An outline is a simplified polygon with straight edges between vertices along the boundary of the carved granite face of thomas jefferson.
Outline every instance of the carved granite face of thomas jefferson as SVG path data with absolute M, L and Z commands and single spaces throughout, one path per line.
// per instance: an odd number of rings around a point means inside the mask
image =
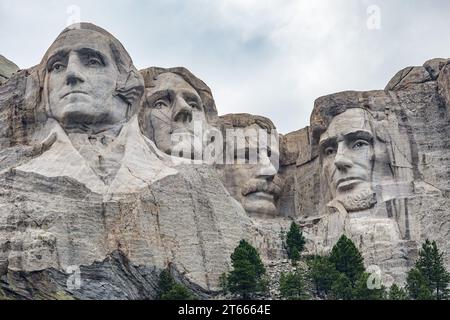
M 367 111 L 359 108 L 352 108 L 334 117 L 327 129 L 320 137 L 320 154 L 322 165 L 322 171 L 325 176 L 333 198 L 339 202 L 349 211 L 354 211 L 367 209 L 374 205 L 375 198 L 371 182 L 372 172 L 374 157 L 374 144 L 375 134 L 372 129 L 369 120 L 370 116 Z
M 144 131 L 153 131 L 151 132 L 143 132 L 148 136 L 152 136 L 158 148 L 167 154 L 186 158 L 190 158 L 195 155 L 197 159 L 202 159 L 203 134 L 212 127 L 208 124 L 204 106 L 201 98 L 195 89 L 186 81 L 181 76 L 170 72 L 159 74 L 153 83 L 153 87 L 147 90 L 147 107 L 144 116 Z M 192 142 L 196 139 L 201 142 L 197 146 Z
M 130 105 L 117 92 L 120 73 L 117 63 L 117 57 L 114 57 L 110 38 L 105 34 L 91 30 L 70 30 L 57 39 L 46 55 L 45 68 L 49 111 L 52 117 L 58 121 L 63 127 L 80 126 L 94 126 L 111 125 L 127 119 Z

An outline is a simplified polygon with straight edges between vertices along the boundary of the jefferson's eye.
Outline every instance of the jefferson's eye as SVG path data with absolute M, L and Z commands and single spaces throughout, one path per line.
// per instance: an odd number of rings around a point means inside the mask
M 355 142 L 353 146 L 353 149 L 358 149 L 363 147 L 369 144 L 366 141 L 360 140 L 356 142 Z
M 201 108 L 199 104 L 195 102 L 190 102 L 189 105 L 193 108 L 199 110 L 201 110 Z
M 154 105 L 155 108 L 160 108 L 167 107 L 168 105 L 166 101 L 162 100 L 159 100 L 155 102 Z

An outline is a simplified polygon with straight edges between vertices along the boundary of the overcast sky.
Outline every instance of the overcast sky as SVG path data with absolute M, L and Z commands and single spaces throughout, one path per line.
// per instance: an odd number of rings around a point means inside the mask
M 38 63 L 49 46 L 67 24 L 79 20 L 95 23 L 114 34 L 125 46 L 139 69 L 151 66 L 172 67 L 184 65 L 211 87 L 220 114 L 245 112 L 266 116 L 272 119 L 282 134 L 307 126 L 315 98 L 338 91 L 382 89 L 397 71 L 409 65 L 421 65 L 428 59 L 438 57 L 450 57 L 450 1 L 342 0 L 320 1 L 284 0 L 121 0 L 69 0 L 0 0 L 0 53 L 22 68 L 28 68 Z

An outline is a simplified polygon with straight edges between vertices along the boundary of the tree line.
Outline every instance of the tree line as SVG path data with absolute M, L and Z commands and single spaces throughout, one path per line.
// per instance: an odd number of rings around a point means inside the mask
M 405 287 L 394 284 L 388 289 L 365 269 L 363 256 L 351 239 L 343 235 L 333 247 L 329 255 L 305 255 L 304 251 L 306 242 L 301 229 L 294 221 L 283 240 L 287 254 L 294 271 L 290 272 L 282 272 L 279 279 L 279 291 L 282 298 L 292 300 L 317 299 L 348 300 L 441 300 L 448 299 L 449 293 L 450 273 L 446 270 L 443 257 L 443 253 L 439 250 L 435 241 L 425 240 L 420 250 L 415 265 L 407 274 Z M 269 283 L 265 267 L 256 248 L 245 240 L 241 240 L 239 244 L 231 255 L 232 269 L 220 277 L 220 285 L 224 294 L 230 294 L 233 299 L 251 299 L 268 293 Z M 195 299 L 195 295 L 180 283 L 175 282 L 168 270 L 164 270 L 160 276 L 158 299 L 167 300 L 184 300 Z

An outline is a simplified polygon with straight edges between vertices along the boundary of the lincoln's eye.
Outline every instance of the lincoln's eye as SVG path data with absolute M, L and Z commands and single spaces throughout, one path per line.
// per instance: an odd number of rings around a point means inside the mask
M 88 63 L 89 66 L 101 66 L 102 64 L 102 63 L 99 59 L 95 58 L 89 58 Z

